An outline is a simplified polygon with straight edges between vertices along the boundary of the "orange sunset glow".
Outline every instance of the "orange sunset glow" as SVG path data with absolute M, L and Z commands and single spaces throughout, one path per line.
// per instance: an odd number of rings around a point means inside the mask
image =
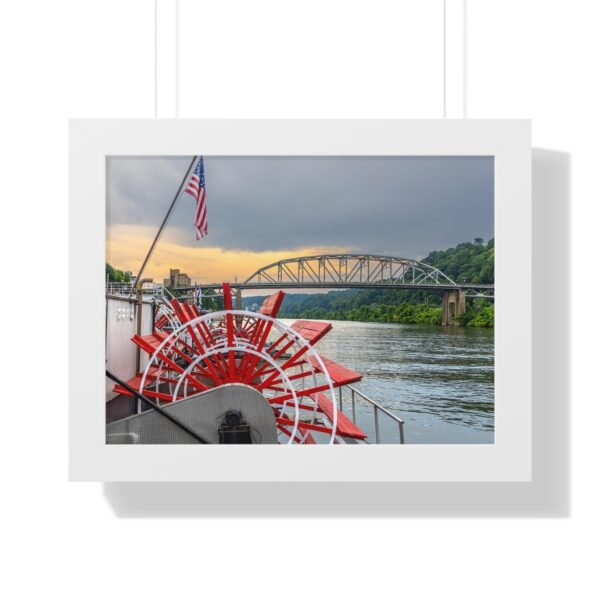
M 200 240 L 196 247 L 184 246 L 174 242 L 166 236 L 160 240 L 154 253 L 144 272 L 144 277 L 149 277 L 160 283 L 164 278 L 168 277 L 170 268 L 178 268 L 189 276 L 193 282 L 211 283 L 225 281 L 233 281 L 237 277 L 241 282 L 258 269 L 273 262 L 287 258 L 328 253 L 346 253 L 350 248 L 320 246 L 263 252 L 225 250 L 208 246 L 208 239 Z M 116 225 L 110 228 L 107 234 L 106 247 L 107 262 L 117 268 L 137 273 L 156 232 L 156 228 L 144 226 Z

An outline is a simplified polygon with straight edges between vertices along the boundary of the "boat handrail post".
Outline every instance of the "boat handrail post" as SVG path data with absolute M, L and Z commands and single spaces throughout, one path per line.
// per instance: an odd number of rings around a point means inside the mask
M 374 411 L 376 442 L 378 445 L 380 442 L 379 411 L 398 423 L 399 440 L 400 444 L 405 444 L 404 424 L 404 420 L 399 417 L 375 401 L 359 390 L 350 385 L 347 386 L 351 391 L 353 419 L 356 424 L 355 394 L 357 395 L 373 407 Z

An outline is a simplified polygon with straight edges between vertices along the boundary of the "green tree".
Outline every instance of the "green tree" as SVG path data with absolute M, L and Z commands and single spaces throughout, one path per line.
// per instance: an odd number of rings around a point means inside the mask
M 106 275 L 109 282 L 127 283 L 131 279 L 128 273 L 113 267 L 108 263 L 106 263 Z

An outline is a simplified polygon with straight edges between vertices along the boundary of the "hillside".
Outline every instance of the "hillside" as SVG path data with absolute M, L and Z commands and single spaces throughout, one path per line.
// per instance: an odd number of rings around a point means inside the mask
M 473 243 L 468 242 L 459 244 L 455 247 L 445 250 L 432 252 L 421 261 L 437 268 L 458 283 L 490 284 L 494 282 L 494 239 L 485 244 L 483 238 L 476 238 Z

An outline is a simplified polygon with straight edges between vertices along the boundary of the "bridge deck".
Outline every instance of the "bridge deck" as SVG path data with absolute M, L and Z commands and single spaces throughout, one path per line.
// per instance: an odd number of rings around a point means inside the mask
M 279 283 L 256 283 L 232 284 L 233 288 L 242 290 L 279 289 L 404 289 L 440 291 L 441 292 L 448 290 L 494 290 L 495 284 L 458 284 L 454 285 L 442 284 L 415 284 L 395 283 L 391 284 L 375 283 L 355 283 L 339 282 L 311 283 L 307 282 L 301 283 L 277 282 Z M 194 286 L 180 287 L 174 288 L 175 291 L 181 292 L 193 290 L 199 287 L 202 289 L 222 289 L 223 283 L 208 283 L 206 284 L 198 284 Z

